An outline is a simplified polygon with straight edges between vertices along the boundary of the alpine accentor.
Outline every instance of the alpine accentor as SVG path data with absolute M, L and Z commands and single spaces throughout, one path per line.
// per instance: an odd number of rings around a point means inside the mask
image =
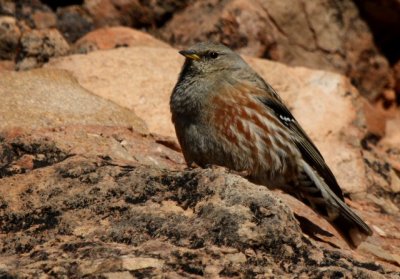
M 295 196 L 331 222 L 353 248 L 373 232 L 345 203 L 342 192 L 334 176 L 316 147 L 282 101 L 277 92 L 254 71 L 240 56 L 225 46 L 212 43 L 198 43 L 188 50 L 179 51 L 186 59 L 170 100 L 170 106 L 177 136 L 188 166 L 194 163 L 200 166 L 215 165 L 224 166 L 233 170 L 248 173 L 252 181 L 270 187 L 278 187 Z

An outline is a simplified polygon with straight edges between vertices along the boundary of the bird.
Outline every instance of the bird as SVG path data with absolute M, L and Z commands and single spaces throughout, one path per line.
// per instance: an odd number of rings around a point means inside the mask
M 370 228 L 345 202 L 343 193 L 335 177 L 318 149 L 292 114 L 276 91 L 254 70 L 247 64 L 241 56 L 223 44 L 211 42 L 201 42 L 178 52 L 186 58 L 170 98 L 170 109 L 177 138 L 188 166 L 196 165 L 204 168 L 215 165 L 225 167 L 233 171 L 246 173 L 249 180 L 272 189 L 281 189 L 306 204 L 332 224 L 353 250 L 373 232 Z

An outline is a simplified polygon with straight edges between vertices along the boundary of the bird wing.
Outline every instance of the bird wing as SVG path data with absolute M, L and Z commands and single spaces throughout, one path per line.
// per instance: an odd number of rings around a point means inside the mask
M 288 109 L 280 99 L 275 91 L 268 85 L 268 91 L 272 90 L 273 96 L 257 96 L 258 100 L 262 102 L 268 109 L 272 110 L 281 123 L 290 129 L 294 134 L 293 140 L 300 151 L 304 160 L 321 176 L 332 191 L 342 200 L 344 200 L 342 191 L 338 184 L 336 179 L 331 170 L 330 170 L 320 152 L 308 136 Z

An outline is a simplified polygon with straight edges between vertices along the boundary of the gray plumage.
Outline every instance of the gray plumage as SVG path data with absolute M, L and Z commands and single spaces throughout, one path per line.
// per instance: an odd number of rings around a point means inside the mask
M 180 52 L 186 59 L 170 100 L 172 119 L 186 161 L 190 166 L 193 162 L 202 167 L 209 165 L 220 165 L 236 171 L 246 171 L 251 181 L 270 187 L 278 187 L 293 195 L 311 207 L 334 225 L 352 247 L 356 247 L 365 237 L 372 234 L 371 229 L 345 204 L 342 192 L 334 176 L 316 147 L 284 104 L 273 88 L 267 83 L 237 54 L 223 45 L 210 43 L 200 43 L 187 50 Z

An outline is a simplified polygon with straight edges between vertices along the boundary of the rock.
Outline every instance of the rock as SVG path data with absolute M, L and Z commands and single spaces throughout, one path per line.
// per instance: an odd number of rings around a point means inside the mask
M 0 0 L 0 14 L 3 15 L 7 15 L 11 16 L 15 14 L 16 6 L 15 8 L 15 3 L 14 1 L 4 0 Z
M 55 28 L 57 24 L 57 18 L 55 14 L 51 11 L 43 11 L 39 10 L 37 11 L 36 11 L 32 14 L 32 18 L 35 28 L 40 29 L 44 29 Z
M 141 120 L 137 118 L 133 112 L 107 101 L 92 94 L 80 86 L 76 80 L 71 74 L 66 71 L 51 69 L 42 69 L 26 72 L 2 72 L 0 79 L 0 97 L 2 101 L 0 103 L 0 130 L 17 127 L 25 127 L 29 128 L 42 127 L 49 127 L 73 124 L 96 124 L 126 126 L 130 126 L 140 131 L 145 132 L 146 130 L 145 126 Z
M 400 104 L 400 59 L 394 66 L 393 68 L 395 81 L 395 85 L 396 97 L 397 104 Z
M 398 255 L 393 255 L 389 253 L 383 249 L 379 246 L 372 245 L 370 244 L 366 244 L 364 243 L 362 247 L 364 249 L 371 253 L 376 255 L 377 257 L 382 258 L 390 262 L 393 262 L 400 266 L 400 256 Z
M 48 5 L 52 10 L 56 10 L 63 7 L 74 5 L 82 4 L 83 0 L 70 0 L 62 1 L 44 0 L 40 0 L 42 3 Z
M 120 27 L 111 27 L 101 28 L 91 32 L 86 35 L 80 39 L 75 43 L 73 48 L 75 53 L 87 53 L 94 50 L 103 50 L 121 47 L 143 46 L 154 47 L 170 47 L 169 45 L 145 33 L 131 28 L 119 26 Z
M 159 27 L 165 24 L 169 20 L 170 20 L 173 14 L 179 11 L 187 6 L 192 1 L 186 0 L 166 0 L 164 1 L 154 1 L 142 2 L 142 5 L 146 7 L 150 11 L 151 17 L 154 23 L 151 24 L 154 26 Z
M 259 59 L 248 58 L 250 63 L 281 95 L 299 121 L 319 148 L 345 191 L 352 193 L 366 190 L 365 171 L 362 157 L 359 151 L 359 142 L 363 136 L 363 131 L 356 127 L 353 122 L 357 120 L 356 107 L 352 104 L 358 102 L 357 94 L 346 78 L 337 74 L 303 68 L 293 68 L 277 63 Z M 134 47 L 128 48 L 94 52 L 84 55 L 74 55 L 53 60 L 45 67 L 60 68 L 70 70 L 83 86 L 96 94 L 135 111 L 141 118 L 145 120 L 151 132 L 175 137 L 174 128 L 170 119 L 169 104 L 169 97 L 176 82 L 183 59 L 175 49 Z
M 380 143 L 382 146 L 386 146 L 386 148 L 390 148 L 396 150 L 398 149 L 400 152 L 400 133 L 399 129 L 400 125 L 400 112 L 398 109 L 395 114 L 392 118 L 387 121 L 386 125 L 385 136 Z
M 400 42 L 398 39 L 400 36 L 400 30 L 396 27 L 400 26 L 400 0 L 382 0 L 378 1 L 370 0 L 356 0 L 354 1 L 357 5 L 363 18 L 368 24 L 373 33 L 376 44 L 381 50 L 392 64 L 393 64 L 400 59 Z
M 57 27 L 58 29 L 69 43 L 73 43 L 83 36 L 87 33 L 94 29 L 94 26 L 92 18 L 89 15 L 81 6 L 75 5 L 74 6 L 70 6 L 59 8 L 57 10 Z
M 386 132 L 386 123 L 392 118 L 396 115 L 397 108 L 395 104 L 394 100 L 390 100 L 386 99 L 384 95 L 374 103 L 364 102 L 364 113 L 368 130 L 371 134 L 380 138 L 384 136 Z M 385 107 L 388 105 L 390 107 Z
M 269 276 L 311 278 L 326 276 L 339 276 L 351 278 L 398 278 L 400 269 L 393 265 L 373 263 L 371 259 L 378 260 L 373 256 L 359 260 L 360 255 L 345 249 L 338 250 L 315 242 L 303 234 L 292 212 L 284 203 L 265 187 L 252 184 L 241 177 L 228 173 L 224 168 L 182 170 L 183 165 L 171 158 L 182 158 L 180 154 L 157 143 L 150 137 L 128 129 L 102 126 L 84 126 L 80 125 L 57 129 L 41 129 L 18 133 L 10 131 L 1 134 L 0 149 L 3 154 L 10 154 L 1 162 L 0 171 L 4 177 L 0 181 L 0 212 L 1 274 L 8 276 L 96 277 L 117 278 L 166 276 L 170 278 L 183 278 L 204 276 L 217 277 L 260 277 Z M 5 171 L 11 166 L 16 166 L 22 156 L 32 156 L 34 167 L 23 173 Z M 132 157 L 121 159 L 121 151 Z M 124 142 L 127 149 L 114 147 Z M 153 159 L 146 161 L 142 159 L 148 156 Z
M 170 119 L 169 104 L 169 97 L 173 87 L 177 79 L 179 70 L 183 61 L 177 51 L 171 48 L 135 47 L 130 48 L 120 48 L 111 50 L 91 52 L 85 55 L 71 55 L 61 59 L 54 59 L 44 67 L 59 68 L 71 71 L 78 80 L 81 85 L 98 95 L 114 102 L 129 109 L 134 110 L 137 115 L 146 121 L 150 131 L 154 133 L 175 137 L 175 133 Z
M 186 0 L 147 1 L 129 0 L 84 0 L 84 7 L 92 17 L 97 27 L 112 26 L 122 25 L 126 26 L 142 28 L 155 28 L 163 25 L 168 20 L 169 20 L 173 13 L 185 7 L 190 1 Z
M 54 21 L 54 14 L 50 7 L 45 4 L 44 1 L 39 0 L 21 1 L 13 1 L 5 0 L 5 2 L 14 2 L 14 5 L 7 4 L 2 6 L 8 6 L 9 14 L 15 16 L 18 21 L 18 25 L 27 25 L 30 29 L 45 27 L 45 26 L 49 27 L 53 27 Z
M 124 257 L 122 260 L 122 267 L 128 270 L 138 270 L 148 268 L 161 268 L 164 264 L 164 262 L 160 260 L 152 258 L 146 258 L 128 257 Z
M 0 60 L 0 72 L 5 70 L 10 71 L 14 70 L 15 66 L 15 65 L 14 61 L 6 60 Z
M 123 25 L 128 26 L 134 26 L 134 21 L 148 21 L 148 11 L 144 11 L 141 7 L 139 1 L 135 0 L 120 1 L 108 0 L 84 0 L 84 7 L 92 17 L 95 25 L 98 27 Z
M 368 27 L 360 18 L 357 8 L 352 1 L 347 1 L 338 3 L 327 0 L 309 1 L 282 1 L 260 0 L 250 2 L 242 0 L 221 1 L 217 0 L 194 1 L 184 10 L 176 14 L 160 31 L 161 36 L 175 46 L 182 47 L 187 46 L 199 41 L 212 40 L 222 42 L 247 55 L 268 58 L 294 66 L 303 66 L 337 72 L 348 76 L 363 95 L 372 100 L 381 94 L 384 89 L 393 87 L 388 61 L 382 56 L 374 45 L 373 39 Z
M 0 60 L 13 60 L 17 53 L 17 49 L 19 41 L 21 34 L 20 30 L 14 17 L 8 16 L 0 16 Z
M 126 166 L 128 169 L 130 164 L 137 164 L 167 168 L 171 170 L 182 169 L 184 161 L 181 154 L 167 147 L 161 143 L 157 143 L 152 136 L 146 135 L 132 128 L 117 126 L 79 125 L 71 125 L 66 127 L 50 128 L 41 128 L 33 132 L 31 128 L 16 128 L 4 130 L 0 138 L 3 140 L 11 137 L 11 141 L 5 141 L 0 150 L 0 153 L 7 156 L 2 156 L 0 166 L 0 178 L 17 174 L 24 173 L 40 168 L 56 164 L 65 160 L 72 156 L 83 156 L 95 158 L 102 158 L 105 160 L 112 160 L 114 165 Z M 81 170 L 71 168 L 66 175 L 73 175 Z
M 117 9 L 113 5 L 112 1 L 106 0 L 102 0 L 98 1 L 94 0 L 86 0 L 84 3 L 84 7 L 88 12 L 93 19 L 95 24 L 97 27 L 110 26 L 121 25 L 119 21 L 124 19 L 124 17 L 120 17 Z
M 126 271 L 122 272 L 108 272 L 103 274 L 104 277 L 108 279 L 131 279 L 135 278 L 129 271 Z
M 25 70 L 41 66 L 44 63 L 48 61 L 51 57 L 55 57 L 67 54 L 69 50 L 69 45 L 57 29 L 45 29 L 41 30 L 34 30 L 23 32 L 20 43 L 21 45 L 21 49 L 17 59 L 17 64 L 16 66 L 18 70 Z

